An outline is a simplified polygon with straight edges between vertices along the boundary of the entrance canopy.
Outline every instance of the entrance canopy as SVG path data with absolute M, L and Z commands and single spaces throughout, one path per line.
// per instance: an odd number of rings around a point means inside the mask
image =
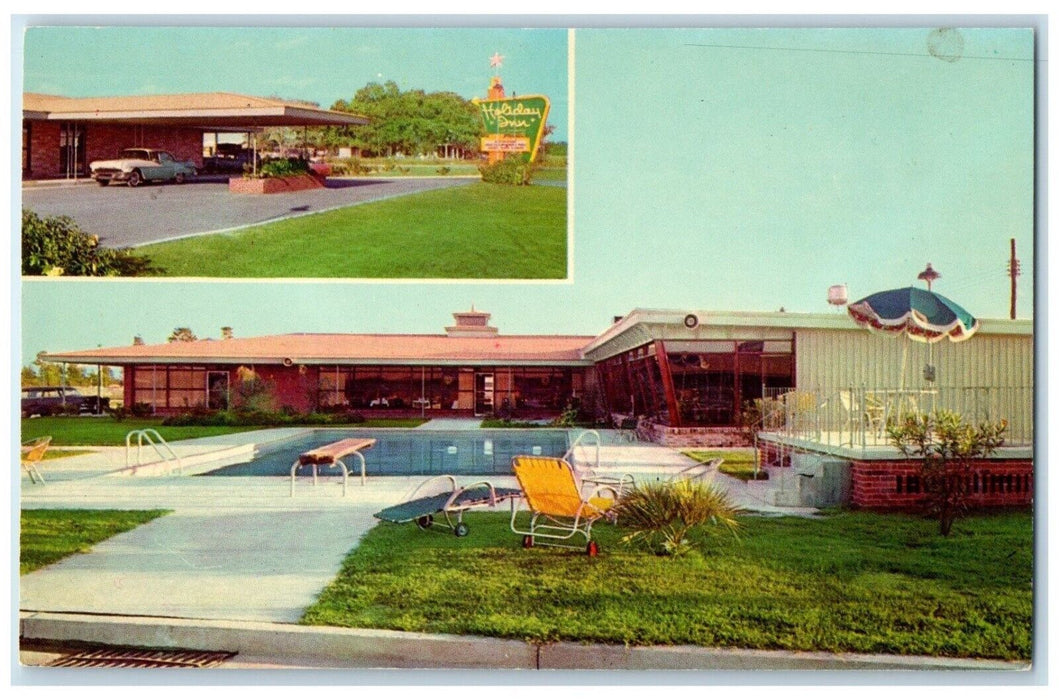
M 25 92 L 23 96 L 23 118 L 38 121 L 129 124 L 195 128 L 210 131 L 292 126 L 356 126 L 371 123 L 367 117 L 324 109 L 305 103 L 227 93 L 204 93 L 169 95 L 73 98 Z

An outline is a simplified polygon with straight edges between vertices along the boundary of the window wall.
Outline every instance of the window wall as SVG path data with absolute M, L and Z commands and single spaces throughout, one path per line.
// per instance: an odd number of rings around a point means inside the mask
M 156 411 L 183 410 L 206 406 L 208 397 L 207 370 L 205 366 L 182 366 L 142 365 L 133 367 L 133 383 L 132 402 L 150 405 Z
M 672 341 L 648 344 L 601 362 L 598 366 L 610 412 L 650 416 L 663 422 L 687 426 L 737 426 L 743 403 L 762 397 L 765 388 L 794 386 L 793 340 L 725 340 L 721 341 Z M 660 362 L 657 352 L 665 351 L 665 362 Z M 662 371 L 668 366 L 668 376 Z
M 583 387 L 583 370 L 575 368 L 548 368 L 504 367 L 333 366 L 319 368 L 318 404 L 323 408 L 380 409 L 472 410 L 476 412 L 500 411 L 561 411 L 573 396 L 578 395 Z

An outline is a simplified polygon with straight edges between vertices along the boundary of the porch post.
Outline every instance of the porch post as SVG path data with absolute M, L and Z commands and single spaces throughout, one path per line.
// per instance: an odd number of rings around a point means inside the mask
M 655 340 L 655 357 L 657 358 L 670 418 L 670 424 L 674 427 L 681 427 L 682 425 L 679 406 L 675 389 L 665 348 L 664 341 L 660 340 Z

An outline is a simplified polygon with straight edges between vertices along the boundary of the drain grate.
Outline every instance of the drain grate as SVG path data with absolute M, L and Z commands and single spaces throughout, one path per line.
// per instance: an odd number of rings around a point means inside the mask
M 217 666 L 236 655 L 232 652 L 195 651 L 191 650 L 156 650 L 108 647 L 83 650 L 61 656 L 48 663 L 49 667 L 84 668 L 207 668 Z

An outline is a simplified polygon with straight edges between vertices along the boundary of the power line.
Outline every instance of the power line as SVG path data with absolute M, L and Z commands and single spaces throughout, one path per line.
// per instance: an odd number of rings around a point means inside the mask
M 760 46 L 687 43 L 683 46 L 706 48 L 719 48 L 770 51 L 781 51 L 811 53 L 845 54 L 858 55 L 872 55 L 902 57 L 931 58 L 933 54 L 927 53 L 891 52 L 879 51 L 838 49 Z M 1025 58 L 994 56 L 984 56 L 960 55 L 959 59 L 1005 61 L 1035 62 L 1035 58 Z

